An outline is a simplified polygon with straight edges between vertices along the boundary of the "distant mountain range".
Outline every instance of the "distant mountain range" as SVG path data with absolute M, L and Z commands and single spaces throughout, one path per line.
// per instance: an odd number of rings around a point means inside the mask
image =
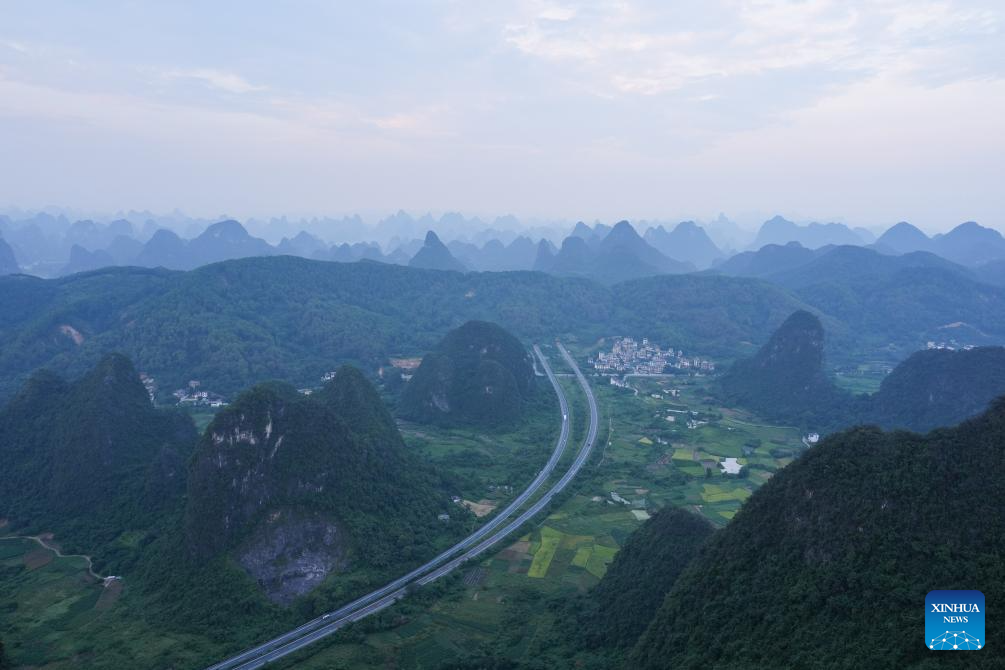
M 501 217 L 489 223 L 452 213 L 415 218 L 401 211 L 370 226 L 357 217 L 303 220 L 301 230 L 285 219 L 210 222 L 188 221 L 182 235 L 149 219 L 140 227 L 123 218 L 104 224 L 89 220 L 72 221 L 42 214 L 16 222 L 0 215 L 0 231 L 23 271 L 40 276 L 60 276 L 116 265 L 192 269 L 209 263 L 255 256 L 288 255 L 340 262 L 372 261 L 406 265 L 414 261 L 416 267 L 473 271 L 539 271 L 566 276 L 584 277 L 608 284 L 633 278 L 712 269 L 725 274 L 768 277 L 803 264 L 834 247 L 870 248 L 889 257 L 925 251 L 972 270 L 972 278 L 1000 285 L 1005 282 L 995 263 L 1005 261 L 1005 238 L 995 230 L 968 221 L 947 233 L 930 237 L 907 222 L 897 223 L 875 240 L 871 231 L 838 223 L 798 224 L 778 216 L 764 222 L 747 251 L 734 254 L 729 240 L 747 239 L 733 223 L 721 216 L 703 226 L 691 220 L 672 225 L 656 222 L 606 224 L 578 222 L 564 238 L 553 228 L 528 228 L 513 217 Z M 271 235 L 289 232 L 273 244 L 251 232 L 253 228 Z M 431 231 L 439 244 L 426 238 Z M 712 239 L 726 240 L 724 247 Z
M 900 222 L 888 230 L 876 241 L 876 248 L 887 253 L 908 253 L 912 251 L 928 251 L 959 264 L 972 267 L 994 261 L 1005 260 L 1005 238 L 996 230 L 982 226 L 974 222 L 963 223 L 946 233 L 929 237 L 922 231 L 906 222 Z
M 647 229 L 644 236 L 645 241 L 669 258 L 685 263 L 689 263 L 698 269 L 706 269 L 726 256 L 715 244 L 702 227 L 692 221 L 684 221 L 669 231 L 661 225 Z
M 21 271 L 13 250 L 1 236 L 0 239 L 0 275 L 16 274 Z
M 456 271 L 463 272 L 467 270 L 463 263 L 456 259 L 433 231 L 428 231 L 423 245 L 408 263 L 410 267 L 426 269 Z
M 907 268 L 933 268 L 956 273 L 971 279 L 975 278 L 974 274 L 962 266 L 928 252 L 916 251 L 897 256 L 884 255 L 873 249 L 849 245 L 837 246 L 829 245 L 813 250 L 805 248 L 797 242 L 791 242 L 785 245 L 768 245 L 756 251 L 743 252 L 734 256 L 716 267 L 717 272 L 733 276 L 761 277 L 789 288 L 797 288 L 823 282 L 840 282 L 870 278 L 876 279 L 888 277 Z
M 671 259 L 643 239 L 629 222 L 623 220 L 610 229 L 600 224 L 592 229 L 580 222 L 554 255 L 540 250 L 533 269 L 561 276 L 584 277 L 610 284 L 630 279 L 665 274 L 678 274 L 694 271 L 695 266 Z
M 763 223 L 750 249 L 759 249 L 768 244 L 784 245 L 790 242 L 799 242 L 802 246 L 812 249 L 828 245 L 859 245 L 871 243 L 872 239 L 867 231 L 853 230 L 844 224 L 838 223 L 812 223 L 805 225 L 799 225 L 780 216 L 776 216 Z

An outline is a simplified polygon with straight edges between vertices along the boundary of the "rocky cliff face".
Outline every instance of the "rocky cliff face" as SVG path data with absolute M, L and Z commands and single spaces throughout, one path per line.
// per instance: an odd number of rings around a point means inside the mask
M 312 396 L 304 396 L 284 384 L 270 384 L 254 387 L 216 417 L 205 433 L 190 464 L 186 532 L 190 553 L 202 559 L 225 553 L 233 557 L 273 600 L 284 604 L 318 586 L 330 576 L 357 565 L 392 563 L 409 557 L 411 551 L 429 538 L 422 537 L 426 526 L 435 524 L 448 496 L 432 487 L 428 472 L 411 461 L 393 421 L 373 387 L 356 369 L 343 367 L 329 386 Z
M 254 578 L 272 600 L 286 605 L 298 596 L 306 594 L 321 584 L 330 573 L 343 571 L 349 567 L 348 539 L 344 530 L 332 519 L 320 514 L 307 514 L 294 509 L 281 509 L 270 513 L 256 528 L 253 535 L 237 549 L 237 560 L 250 576 Z

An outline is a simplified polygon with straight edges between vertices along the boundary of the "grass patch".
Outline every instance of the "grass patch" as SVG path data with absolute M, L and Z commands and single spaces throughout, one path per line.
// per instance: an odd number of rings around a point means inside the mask
M 541 578 L 545 577 L 554 558 L 557 550 L 562 540 L 562 534 L 545 526 L 541 530 L 541 543 L 537 550 L 533 556 L 533 560 L 527 574 L 529 578 Z M 544 531 L 551 531 L 547 533 Z
M 608 547 L 600 545 L 594 545 L 591 555 L 586 566 L 586 570 L 591 574 L 598 578 L 602 578 L 606 572 L 608 566 L 615 556 L 618 550 L 617 548 Z

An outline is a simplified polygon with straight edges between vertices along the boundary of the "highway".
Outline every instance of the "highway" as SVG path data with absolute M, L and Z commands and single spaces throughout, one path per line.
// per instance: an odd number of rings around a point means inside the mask
M 428 584 L 482 553 L 510 535 L 546 507 L 551 501 L 576 475 L 588 459 L 596 440 L 598 425 L 598 412 L 595 399 L 588 383 L 565 348 L 557 343 L 562 356 L 573 370 L 589 404 L 590 415 L 587 435 L 569 470 L 544 494 L 522 513 L 506 523 L 544 484 L 553 472 L 567 445 L 570 429 L 568 402 L 563 389 L 539 347 L 535 345 L 534 349 L 558 397 L 562 416 L 561 431 L 554 450 L 545 466 L 526 489 L 503 510 L 487 523 L 465 539 L 418 568 L 380 588 L 332 612 L 323 615 L 273 639 L 214 665 L 206 670 L 253 670 L 295 652 L 351 623 L 384 609 L 407 595 L 408 587 Z

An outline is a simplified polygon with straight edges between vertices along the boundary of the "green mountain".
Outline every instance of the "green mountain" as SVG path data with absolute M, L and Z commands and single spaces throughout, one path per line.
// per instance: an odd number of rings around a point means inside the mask
M 822 282 L 796 289 L 794 293 L 799 299 L 845 324 L 856 341 L 855 347 L 873 351 L 899 349 L 905 352 L 905 356 L 929 340 L 941 341 L 951 336 L 959 342 L 977 345 L 1002 343 L 997 334 L 1005 330 L 1005 289 L 983 284 L 956 271 L 942 267 L 903 267 L 890 274 L 848 278 L 842 281 Z
M 216 416 L 198 445 L 190 466 L 185 532 L 190 552 L 197 559 L 230 554 L 275 602 L 287 603 L 319 586 L 329 575 L 347 570 L 351 566 L 382 566 L 415 560 L 431 552 L 433 541 L 443 524 L 436 516 L 450 508 L 449 498 L 437 476 L 408 456 L 395 424 L 372 385 L 354 368 L 343 365 L 323 391 L 306 397 L 287 385 L 275 383 L 256 386 Z
M 666 595 L 679 576 L 713 534 L 715 528 L 702 517 L 679 508 L 667 507 L 660 510 L 632 534 L 616 556 L 600 583 L 576 604 L 575 633 L 579 643 L 588 648 L 628 649 L 634 645 L 662 604 Z
M 995 398 L 1005 394 L 1005 347 L 980 347 L 969 350 L 956 351 L 935 349 L 919 351 L 900 364 L 884 379 L 878 392 L 871 397 L 863 419 L 888 428 L 907 428 L 920 431 L 956 424 L 963 419 L 984 411 Z
M 47 370 L 34 374 L 0 414 L 0 456 L 5 474 L 0 479 L 1 514 L 25 530 L 56 532 L 62 542 L 89 550 L 113 540 L 123 531 L 145 529 L 155 524 L 185 492 L 185 463 L 197 438 L 189 417 L 155 409 L 132 364 L 123 356 L 114 354 L 104 357 L 95 368 L 71 384 Z
M 793 241 L 783 244 L 767 244 L 754 251 L 747 251 L 734 255 L 715 267 L 715 271 L 730 276 L 766 277 L 776 273 L 796 268 L 804 265 L 817 256 L 817 251 L 802 246 L 799 242 Z
M 877 394 L 855 396 L 837 388 L 823 371 L 824 329 L 817 317 L 803 310 L 792 314 L 752 358 L 738 360 L 720 381 L 721 392 L 727 400 L 752 409 L 771 419 L 811 428 L 823 432 L 861 423 L 872 423 L 887 428 L 903 428 L 919 431 L 955 424 L 984 410 L 993 399 L 1005 393 L 1005 347 L 980 347 L 968 350 L 925 350 L 917 352 L 901 363 L 884 379 Z
M 792 314 L 775 332 L 764 346 L 751 358 L 737 361 L 721 380 L 721 389 L 726 398 L 773 419 L 791 421 L 802 425 L 819 422 L 832 408 L 838 416 L 846 413 L 846 398 L 838 392 L 823 371 L 824 329 L 819 319 L 811 313 L 801 310 Z
M 813 257 L 798 267 L 777 271 L 767 276 L 768 280 L 791 289 L 798 289 L 822 283 L 835 283 L 839 284 L 877 282 L 882 279 L 895 281 L 899 271 L 910 268 L 935 268 L 947 272 L 955 272 L 966 278 L 970 278 L 969 272 L 965 268 L 934 254 L 923 251 L 910 252 L 897 256 L 883 255 L 872 249 L 856 246 L 846 245 L 825 248 L 815 251 Z
M 935 268 L 904 268 L 877 281 L 844 280 L 801 288 L 794 293 L 759 279 L 692 274 L 648 277 L 606 286 L 582 278 L 558 277 L 537 272 L 443 273 L 372 262 L 336 263 L 277 256 L 226 261 L 187 272 L 113 267 L 49 281 L 20 275 L 0 277 L 0 399 L 8 399 L 35 369 L 46 366 L 80 376 L 109 351 L 121 351 L 156 379 L 161 399 L 196 378 L 206 389 L 229 396 L 263 380 L 280 378 L 300 386 L 315 385 L 335 360 L 374 370 L 392 356 L 428 351 L 450 330 L 471 319 L 499 322 L 523 340 L 561 336 L 589 341 L 618 332 L 646 333 L 651 339 L 721 360 L 750 355 L 791 312 L 802 308 L 818 314 L 828 330 L 827 357 L 834 364 L 869 357 L 895 361 L 922 347 L 927 340 L 945 340 L 949 334 L 962 343 L 991 344 L 1005 343 L 1005 291 Z
M 1005 548 L 1005 485 L 1000 474 L 1005 465 L 1005 400 L 1000 400 L 985 414 L 951 429 L 937 430 L 925 436 L 902 432 L 884 433 L 874 428 L 857 428 L 830 437 L 783 470 L 756 491 L 727 527 L 717 533 L 678 579 L 624 666 L 638 669 L 783 667 L 790 668 L 856 668 L 1001 667 L 1003 656 L 998 627 L 990 625 L 987 648 L 964 658 L 935 658 L 923 644 L 923 608 L 926 592 L 935 589 L 981 589 L 990 603 L 1001 602 L 1005 595 L 1001 556 Z
M 496 324 L 482 321 L 470 321 L 448 333 L 435 350 L 427 354 L 402 393 L 400 409 L 402 415 L 413 420 L 449 425 L 466 424 L 489 426 L 511 424 L 521 417 L 524 404 L 534 388 L 534 373 L 532 359 L 519 340 Z

